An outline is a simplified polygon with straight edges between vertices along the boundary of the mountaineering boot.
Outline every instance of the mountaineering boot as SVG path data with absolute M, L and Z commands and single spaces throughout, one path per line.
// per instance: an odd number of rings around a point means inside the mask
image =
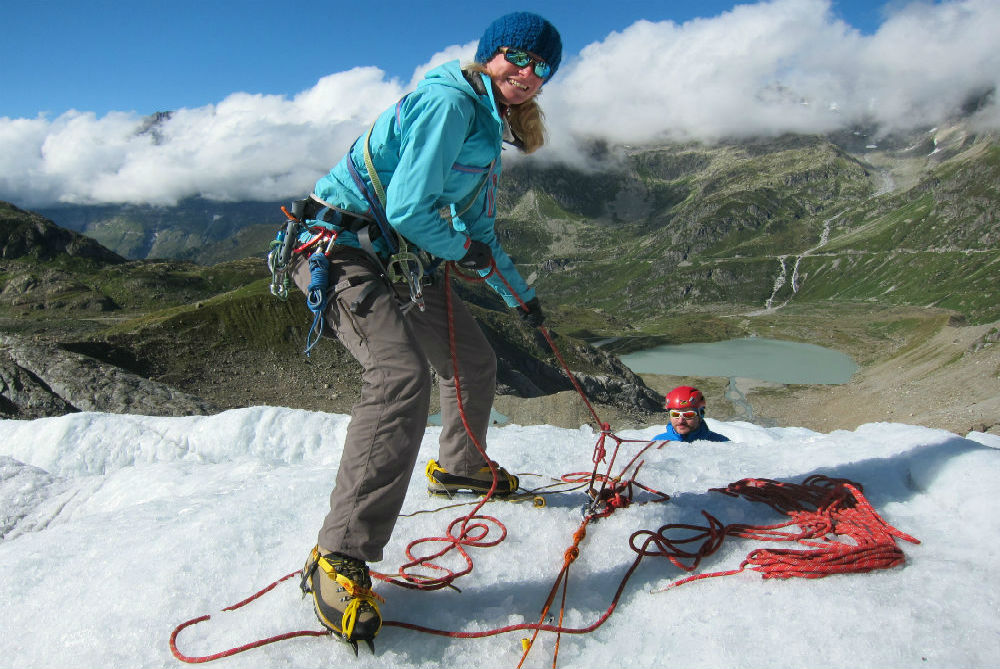
M 425 472 L 429 482 L 428 491 L 433 494 L 444 495 L 450 495 L 462 491 L 467 491 L 478 494 L 487 494 L 492 486 L 493 478 L 490 467 L 484 466 L 474 475 L 469 477 L 452 474 L 438 465 L 433 459 L 428 462 Z M 497 483 L 494 494 L 501 497 L 506 496 L 516 491 L 519 485 L 519 480 L 517 476 L 510 474 L 503 468 L 497 465 Z
M 336 553 L 320 554 L 318 546 L 313 548 L 302 572 L 301 590 L 305 593 L 312 593 L 316 615 L 322 625 L 351 645 L 357 656 L 357 641 L 365 641 L 374 653 L 373 640 L 381 628 L 382 618 L 376 600 L 378 596 L 371 590 L 372 584 L 368 567 L 363 561 Z

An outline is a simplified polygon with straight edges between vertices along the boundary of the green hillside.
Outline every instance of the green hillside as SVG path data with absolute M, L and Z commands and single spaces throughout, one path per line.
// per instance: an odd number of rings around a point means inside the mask
M 878 167 L 820 137 L 790 137 L 714 146 L 679 146 L 623 150 L 613 169 L 599 173 L 520 166 L 506 175 L 503 214 L 498 226 L 506 246 L 545 298 L 568 307 L 567 320 L 584 309 L 610 313 L 651 335 L 662 329 L 664 318 L 693 311 L 738 312 L 833 301 L 902 306 L 933 306 L 960 312 L 973 324 L 1000 319 L 1000 227 L 998 221 L 1000 145 L 994 137 L 947 132 L 948 143 L 934 153 L 918 157 L 901 150 L 871 156 Z M 614 335 L 613 325 L 602 331 L 581 314 L 576 326 L 595 335 Z M 905 189 L 893 169 L 913 182 Z M 896 183 L 894 189 L 880 189 L 887 182 Z

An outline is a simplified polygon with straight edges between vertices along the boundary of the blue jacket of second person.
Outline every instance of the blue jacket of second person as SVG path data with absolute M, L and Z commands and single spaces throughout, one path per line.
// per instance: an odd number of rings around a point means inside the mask
M 726 442 L 731 441 L 723 435 L 713 432 L 708 428 L 706 420 L 702 419 L 698 429 L 691 432 L 685 435 L 681 435 L 676 432 L 672 424 L 666 425 L 666 432 L 657 435 L 650 440 L 652 441 L 668 441 L 691 442 L 700 440 L 716 442 Z

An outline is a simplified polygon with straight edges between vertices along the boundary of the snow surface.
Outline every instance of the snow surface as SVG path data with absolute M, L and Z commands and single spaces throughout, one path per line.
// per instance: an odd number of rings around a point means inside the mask
M 294 578 L 237 612 L 220 612 L 303 564 L 325 512 L 349 417 L 261 406 L 204 417 L 164 418 L 86 413 L 29 421 L 0 421 L 0 593 L 0 667 L 180 667 L 167 646 L 172 629 L 203 613 L 213 617 L 180 633 L 178 645 L 188 656 L 206 655 L 282 632 L 319 628 L 308 601 L 302 599 Z M 900 542 L 907 564 L 890 570 L 815 579 L 766 579 L 750 571 L 661 590 L 686 574 L 662 558 L 645 558 L 629 582 L 614 615 L 594 633 L 561 636 L 559 667 L 994 667 L 1000 657 L 1000 516 L 995 509 L 1000 476 L 1000 438 L 976 432 L 964 438 L 941 430 L 881 422 L 834 433 L 710 421 L 733 442 L 672 445 L 647 452 L 638 481 L 673 496 L 668 503 L 635 504 L 591 525 L 570 573 L 566 626 L 589 626 L 604 612 L 634 555 L 627 542 L 631 532 L 677 522 L 703 524 L 703 508 L 724 522 L 777 523 L 784 518 L 766 506 L 707 491 L 750 476 L 800 482 L 813 472 L 856 480 L 884 519 L 922 544 Z M 449 630 L 484 630 L 536 620 L 582 517 L 583 492 L 549 495 L 544 510 L 527 503 L 496 502 L 483 509 L 507 525 L 507 540 L 494 548 L 470 549 L 476 569 L 455 583 L 462 591 L 419 592 L 378 583 L 384 617 Z M 347 646 L 327 638 L 298 637 L 211 663 L 220 667 L 516 667 L 525 631 L 474 640 L 456 640 L 386 626 L 377 639 L 374 657 L 363 647 L 357 660 Z M 489 429 L 490 454 L 521 477 L 526 487 L 538 487 L 565 473 L 590 470 L 596 434 L 590 427 L 506 426 Z M 442 535 L 450 521 L 470 510 L 427 495 L 419 470 L 413 477 L 403 512 L 443 509 L 401 518 L 378 571 L 393 572 L 404 560 L 403 549 L 413 539 Z M 698 571 L 735 568 L 752 548 L 780 546 L 730 538 Z M 524 666 L 551 667 L 555 635 L 542 633 Z M 437 426 L 426 429 L 419 467 L 436 453 Z M 648 440 L 662 427 L 618 432 L 622 439 Z M 642 444 L 626 442 L 622 452 L 634 453 Z

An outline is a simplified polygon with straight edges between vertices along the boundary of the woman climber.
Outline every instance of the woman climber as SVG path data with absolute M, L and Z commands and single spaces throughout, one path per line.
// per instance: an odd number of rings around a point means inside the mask
M 484 444 L 495 390 L 496 355 L 463 302 L 452 296 L 450 327 L 445 282 L 423 269 L 443 260 L 478 272 L 531 327 L 542 326 L 543 314 L 533 290 L 526 284 L 496 238 L 494 202 L 504 141 L 529 154 L 542 146 L 544 127 L 535 96 L 560 66 L 562 45 L 559 33 L 545 18 L 521 11 L 491 22 L 479 42 L 474 63 L 463 68 L 456 60 L 431 70 L 413 92 L 380 115 L 367 135 L 360 137 L 345 157 L 317 183 L 304 219 L 326 221 L 337 232 L 323 265 L 329 302 L 322 314 L 326 324 L 363 367 L 361 398 L 353 408 L 328 513 L 303 571 L 302 590 L 311 593 L 320 623 L 356 647 L 359 640 L 371 644 L 383 621 L 373 592 L 367 563 L 381 559 L 404 499 L 426 425 L 431 387 L 429 364 L 439 376 L 442 418 L 438 458 L 425 467 L 431 493 L 471 492 L 505 495 L 517 490 L 518 478 L 485 459 L 476 444 Z M 290 269 L 296 285 L 308 295 L 314 275 L 306 258 L 297 258 Z M 460 374 L 457 384 L 451 355 L 455 354 Z

